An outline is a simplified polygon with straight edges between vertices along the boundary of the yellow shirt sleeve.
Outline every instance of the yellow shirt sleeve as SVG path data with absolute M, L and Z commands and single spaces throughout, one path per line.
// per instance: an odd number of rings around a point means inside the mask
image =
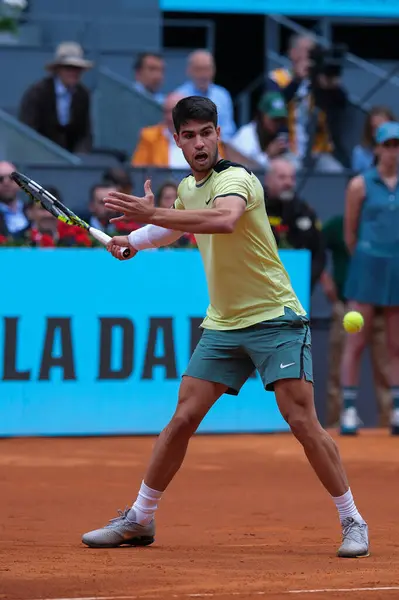
M 184 210 L 185 208 L 183 203 L 179 197 L 177 197 L 173 205 L 173 208 L 176 209 L 180 210 Z
M 213 201 L 218 197 L 237 196 L 242 198 L 246 202 L 247 206 L 251 204 L 253 193 L 253 184 L 251 174 L 247 172 L 244 168 L 231 168 L 219 174 L 214 183 L 213 188 Z
M 184 210 L 185 208 L 184 204 L 181 199 L 180 196 L 181 196 L 180 191 L 181 193 L 182 185 L 184 180 L 182 180 L 179 185 L 177 191 L 177 197 L 173 205 L 173 208 L 179 210 Z

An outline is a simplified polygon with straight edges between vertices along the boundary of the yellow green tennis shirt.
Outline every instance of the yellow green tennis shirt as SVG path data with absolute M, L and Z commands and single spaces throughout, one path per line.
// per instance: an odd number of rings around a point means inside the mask
M 204 180 L 197 183 L 192 175 L 182 180 L 178 189 L 178 197 L 174 206 L 177 209 L 195 210 L 206 209 L 212 210 L 214 200 L 219 197 L 236 196 L 242 197 L 246 203 L 246 210 L 239 220 L 232 234 L 195 234 L 196 239 L 203 261 L 207 280 L 210 303 L 202 327 L 209 329 L 224 330 L 244 328 L 266 320 L 274 319 L 284 314 L 284 307 L 290 308 L 296 313 L 302 315 L 306 314 L 293 291 L 289 277 L 279 257 L 276 242 L 266 213 L 263 188 L 257 177 L 242 166 L 225 160 L 220 160 Z

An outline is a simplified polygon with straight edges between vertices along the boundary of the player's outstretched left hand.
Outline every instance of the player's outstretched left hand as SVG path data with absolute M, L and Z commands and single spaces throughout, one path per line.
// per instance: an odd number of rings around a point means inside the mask
M 132 258 L 137 254 L 137 250 L 134 249 L 129 243 L 128 236 L 114 236 L 108 243 L 106 247 L 108 251 L 116 258 L 119 260 L 128 260 Z M 130 254 L 128 257 L 124 257 L 121 252 L 121 248 L 130 248 Z
M 147 223 L 155 211 L 154 202 L 154 195 L 151 189 L 151 184 L 150 180 L 146 180 L 144 187 L 145 197 L 137 197 L 132 195 L 128 195 L 114 191 L 110 192 L 104 199 L 105 206 L 109 209 L 116 212 L 123 213 L 121 216 L 113 218 L 109 221 L 114 222 L 126 220 L 133 220 L 142 223 Z

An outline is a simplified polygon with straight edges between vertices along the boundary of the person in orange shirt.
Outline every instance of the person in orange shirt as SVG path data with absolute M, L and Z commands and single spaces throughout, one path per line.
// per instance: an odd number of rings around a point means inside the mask
M 174 128 L 172 117 L 172 110 L 182 96 L 176 93 L 171 93 L 166 97 L 163 107 L 163 122 L 153 126 L 145 127 L 141 130 L 139 140 L 131 161 L 132 165 L 138 167 L 148 166 L 157 167 L 167 167 L 181 169 L 189 168 L 181 150 L 176 145 L 173 138 Z

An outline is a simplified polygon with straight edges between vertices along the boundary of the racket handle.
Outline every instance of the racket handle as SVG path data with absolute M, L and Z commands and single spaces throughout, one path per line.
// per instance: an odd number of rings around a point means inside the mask
M 108 235 L 102 231 L 98 229 L 93 227 L 89 227 L 89 233 L 96 239 L 101 243 L 106 246 L 112 238 Z M 120 249 L 121 253 L 124 258 L 128 258 L 130 255 L 130 249 L 121 247 Z

